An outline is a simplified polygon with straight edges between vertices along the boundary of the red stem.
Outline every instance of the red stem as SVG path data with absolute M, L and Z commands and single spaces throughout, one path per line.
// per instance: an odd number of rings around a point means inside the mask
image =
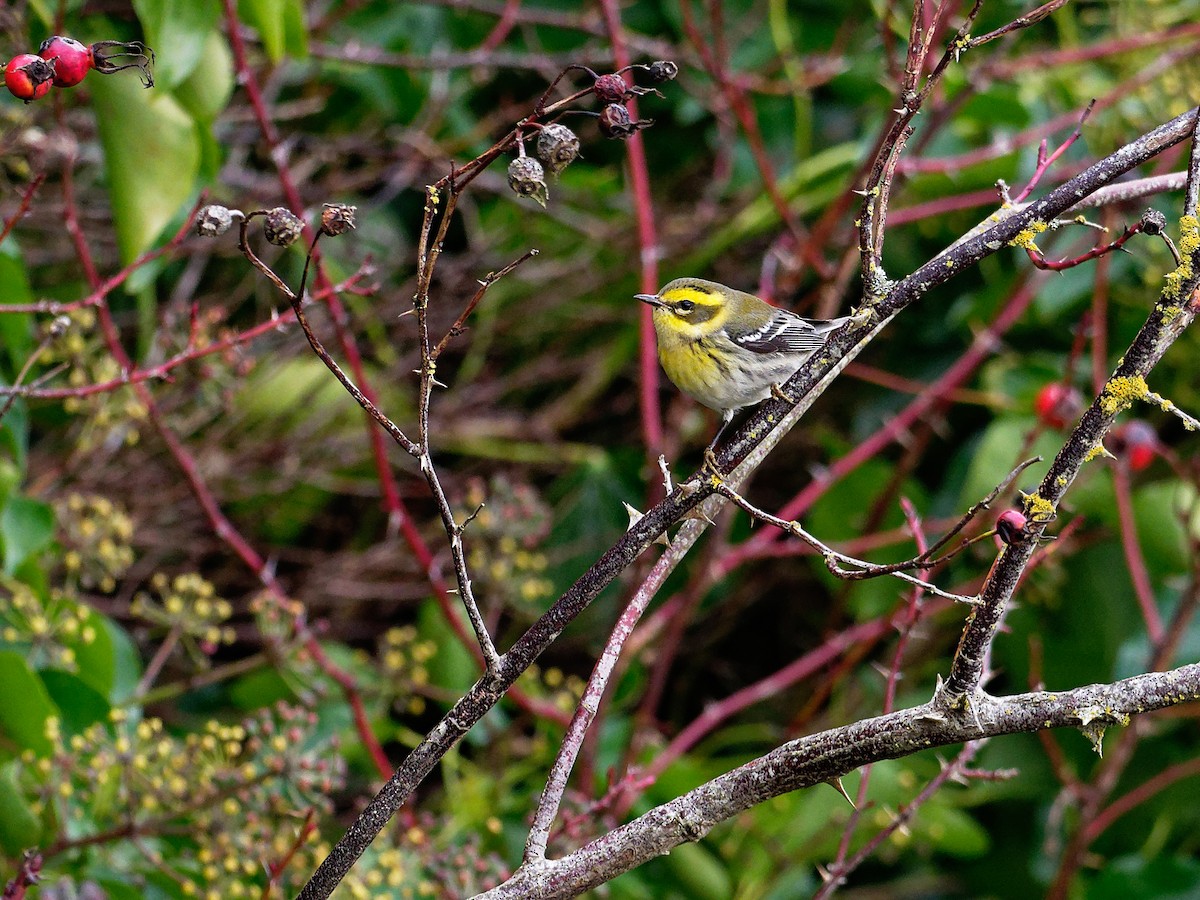
M 676 760 L 722 723 L 743 710 L 778 693 L 799 681 L 812 675 L 832 662 L 859 643 L 876 641 L 894 627 L 890 616 L 884 616 L 852 627 L 827 639 L 824 643 L 774 673 L 738 691 L 721 701 L 711 704 L 672 740 L 647 768 L 645 775 L 649 778 L 657 778 Z
M 1112 468 L 1114 493 L 1120 527 L 1122 547 L 1139 607 L 1152 645 L 1156 646 L 1162 641 L 1164 633 L 1163 621 L 1155 600 L 1154 593 L 1143 553 L 1139 542 L 1132 501 L 1132 491 L 1128 468 L 1120 460 Z
M 636 132 L 626 143 L 631 189 L 637 223 L 640 253 L 640 291 L 646 293 L 656 293 L 659 287 L 658 256 L 659 252 L 649 174 L 642 135 Z M 653 459 L 663 452 L 662 416 L 658 390 L 659 378 L 655 338 L 652 320 L 652 308 L 644 304 L 637 304 L 641 307 L 639 368 L 640 380 L 640 403 L 643 437 L 649 458 Z M 616 0 L 600 0 L 605 24 L 612 46 L 616 69 L 622 69 L 629 65 L 630 60 Z M 639 117 L 637 98 L 632 96 L 627 103 L 631 117 L 635 122 Z
M 45 173 L 38 173 L 26 188 L 16 212 L 4 222 L 3 228 L 0 232 L 0 244 L 6 239 L 14 226 L 29 210 L 34 196 L 46 178 Z M 6 305 L 5 312 L 10 311 L 10 307 Z
M 1119 818 L 1181 780 L 1200 775 L 1200 758 L 1194 758 L 1173 764 L 1111 803 L 1093 818 L 1084 828 L 1084 839 L 1089 845 L 1097 839 Z

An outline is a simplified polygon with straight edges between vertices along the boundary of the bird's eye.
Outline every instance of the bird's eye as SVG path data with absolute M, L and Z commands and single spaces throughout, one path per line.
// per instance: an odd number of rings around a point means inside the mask
M 691 312 L 695 307 L 694 301 L 688 300 L 684 300 L 679 302 L 676 306 L 677 311 L 685 314 Z

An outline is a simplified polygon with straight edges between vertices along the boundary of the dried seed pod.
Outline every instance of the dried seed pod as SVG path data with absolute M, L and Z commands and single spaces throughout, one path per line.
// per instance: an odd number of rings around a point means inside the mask
M 622 76 L 615 74 L 606 74 L 598 77 L 594 83 L 593 90 L 596 96 L 604 103 L 609 104 L 622 102 L 627 95 L 629 89 Z
M 269 243 L 279 246 L 286 247 L 295 242 L 301 235 L 304 227 L 302 220 L 287 209 L 282 207 L 277 207 L 267 213 L 264 225 L 264 235 Z
M 556 123 L 545 126 L 539 135 L 536 146 L 537 154 L 552 174 L 557 175 L 579 155 L 580 143 L 578 136 L 568 127 Z
M 623 103 L 614 103 L 606 106 L 599 115 L 599 123 L 600 129 L 604 136 L 613 139 L 627 139 L 637 131 L 653 124 L 653 119 L 643 119 L 635 122 L 631 120 L 628 110 Z
M 321 230 L 325 234 L 331 236 L 338 236 L 356 227 L 355 215 L 357 207 L 352 205 L 327 203 L 323 205 Z
M 226 207 L 214 204 L 203 207 L 199 212 L 197 216 L 195 228 L 197 235 L 204 237 L 213 237 L 221 235 L 227 232 L 233 224 L 233 212 Z
M 537 159 L 526 156 L 521 156 L 513 159 L 508 168 L 508 182 L 511 189 L 520 196 L 530 197 L 544 208 L 548 199 L 548 191 L 542 166 Z
M 672 80 L 678 75 L 678 67 L 675 62 L 668 60 L 660 60 L 652 63 L 648 66 L 648 80 L 653 84 L 657 84 Z
M 1156 236 L 1161 234 L 1165 231 L 1166 221 L 1164 214 L 1152 208 L 1148 208 L 1143 214 L 1141 218 L 1142 230 L 1144 234 L 1151 236 Z

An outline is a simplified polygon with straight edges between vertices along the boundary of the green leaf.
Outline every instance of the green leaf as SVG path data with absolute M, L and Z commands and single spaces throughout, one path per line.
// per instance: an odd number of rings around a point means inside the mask
M 111 708 L 106 698 L 85 680 L 76 674 L 56 669 L 49 669 L 38 672 L 49 696 L 58 708 L 62 719 L 62 733 L 67 736 L 79 734 L 94 723 L 106 719 Z
M 272 62 L 277 62 L 287 55 L 300 58 L 307 56 L 307 31 L 305 26 L 303 5 L 297 0 L 240 0 L 238 7 L 239 15 L 245 22 L 257 30 L 265 50 Z
M 418 628 L 422 639 L 433 641 L 437 648 L 436 654 L 432 657 L 427 666 L 431 682 L 439 687 L 458 692 L 469 688 L 479 676 L 480 672 L 473 656 L 455 636 L 436 602 L 429 600 L 422 605 L 419 614 Z M 461 609 L 461 604 L 457 604 L 456 615 Z M 466 624 L 465 612 L 462 612 L 462 620 Z M 469 634 L 471 626 L 466 625 Z
M 30 668 L 22 655 L 12 650 L 0 650 L 0 696 L 5 699 L 0 705 L 0 728 L 20 749 L 28 749 L 40 756 L 48 756 L 53 748 L 45 728 L 46 720 L 58 714 L 42 681 Z
M 1046 432 L 1041 433 L 1031 447 L 1025 448 L 1025 437 L 1036 425 L 1032 418 L 1015 416 L 996 420 L 988 427 L 972 455 L 970 467 L 960 493 L 960 507 L 963 512 L 989 494 L 995 487 L 1023 459 L 1041 455 L 1044 461 L 1027 469 L 1013 486 L 1014 490 L 1023 486 L 1036 485 L 1056 453 L 1061 442 L 1059 436 Z M 1007 497 L 1000 500 L 999 504 L 1007 503 Z
M 1156 854 L 1148 858 L 1137 856 L 1126 856 L 1109 861 L 1093 878 L 1085 894 L 1094 900 L 1122 900 L 1129 897 L 1151 897 L 1157 900 L 1187 900 L 1196 896 L 1196 888 L 1200 881 L 1200 863 L 1191 858 Z
M 149 247 L 195 191 L 200 161 L 200 145 L 195 122 L 173 97 L 157 89 L 144 90 L 136 78 L 113 77 L 96 80 L 92 93 L 107 172 L 114 224 L 123 263 L 129 263 Z
M 9 498 L 21 483 L 21 471 L 15 464 L 6 460 L 0 459 L 0 511 L 6 506 Z
M 23 850 L 37 845 L 41 838 L 41 825 L 37 818 L 26 803 L 17 781 L 16 770 L 17 763 L 13 762 L 0 769 L 0 851 L 9 858 L 17 857 Z
M 55 521 L 52 508 L 47 504 L 22 496 L 13 496 L 0 513 L 0 542 L 3 552 L 3 571 L 11 576 L 24 561 L 48 546 L 53 538 Z
M 913 831 L 920 840 L 928 840 L 939 852 L 967 858 L 982 856 L 990 847 L 989 833 L 968 813 L 940 802 L 931 802 L 922 807 L 914 824 Z
M 1148 484 L 1134 490 L 1133 503 L 1138 537 L 1148 566 L 1154 575 L 1181 574 L 1188 572 L 1192 562 L 1188 547 L 1188 535 L 1182 516 L 1195 507 L 1196 493 L 1193 487 L 1181 481 L 1171 480 Z
M 133 0 L 133 5 L 146 35 L 146 43 L 154 49 L 156 54 L 154 73 L 156 86 L 169 89 L 176 87 L 197 70 L 204 72 L 208 67 L 205 51 L 208 35 L 215 31 L 220 17 L 220 8 L 216 0 Z
M 213 30 L 207 33 L 202 52 L 204 65 L 195 69 L 174 91 L 175 97 L 184 108 L 199 122 L 210 122 L 225 109 L 234 89 L 234 77 L 232 53 L 224 36 L 219 31 Z
M 266 668 L 253 671 L 235 681 L 229 691 L 230 700 L 240 709 L 249 710 L 259 709 L 284 700 L 293 700 L 296 696 L 283 673 L 273 668 Z
M 29 7 L 47 29 L 52 28 L 63 14 L 69 14 L 78 10 L 83 6 L 84 0 L 52 0 L 30 0 Z
M 104 616 L 86 605 L 80 604 L 78 611 L 81 621 L 79 631 L 72 640 L 63 642 L 73 652 L 78 671 L 78 677 L 91 688 L 105 697 L 110 696 L 115 680 L 117 650 L 113 636 L 113 630 Z
M 699 900 L 722 900 L 732 895 L 732 882 L 728 871 L 717 856 L 704 845 L 689 843 L 678 846 L 672 850 L 667 859 L 680 887 L 685 889 L 687 896 Z
M 11 234 L 0 247 L 0 306 L 28 303 L 33 299 L 24 262 Z M 8 356 L 9 364 L 16 369 L 27 357 L 33 345 L 31 333 L 32 316 L 28 314 L 0 314 L 0 346 Z
M 108 617 L 99 616 L 99 624 L 106 634 L 98 637 L 93 651 L 99 656 L 107 646 L 111 649 L 111 662 L 112 668 L 111 685 L 107 693 L 108 698 L 113 704 L 123 703 L 134 695 L 143 671 L 140 655 L 136 646 L 126 630 Z M 91 659 L 91 654 L 77 649 L 77 657 L 82 668 L 85 659 Z M 103 680 L 102 675 L 92 679 L 92 684 Z

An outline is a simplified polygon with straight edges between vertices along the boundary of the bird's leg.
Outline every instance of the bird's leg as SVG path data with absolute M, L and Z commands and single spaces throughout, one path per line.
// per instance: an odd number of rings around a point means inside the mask
M 704 464 L 715 477 L 722 479 L 723 475 L 716 459 L 714 451 L 719 440 L 732 420 L 736 410 L 722 411 L 722 423 L 710 443 L 704 451 Z

